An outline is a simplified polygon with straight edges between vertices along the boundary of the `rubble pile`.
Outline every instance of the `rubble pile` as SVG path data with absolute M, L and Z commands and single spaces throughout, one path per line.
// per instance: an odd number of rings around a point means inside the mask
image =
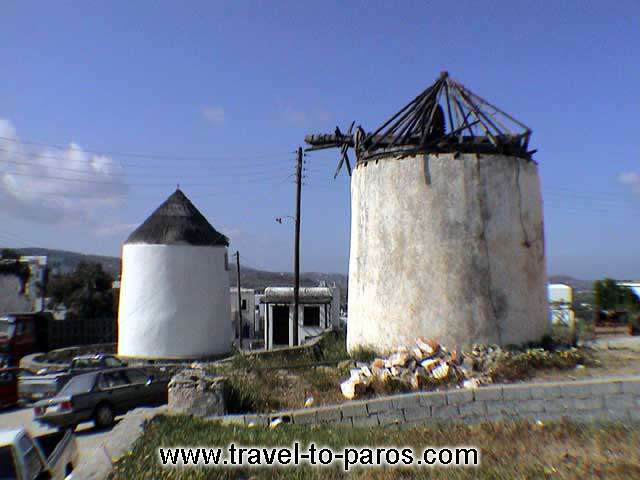
M 358 363 L 357 368 L 351 369 L 349 379 L 341 383 L 342 394 L 349 400 L 364 394 L 376 384 L 384 384 L 390 382 L 398 382 L 408 390 L 418 390 L 445 384 L 458 384 L 467 388 L 474 388 L 482 384 L 491 383 L 491 372 L 496 362 L 504 354 L 498 346 L 475 345 L 467 352 L 454 350 L 450 351 L 435 341 L 421 337 L 411 346 L 401 346 L 386 358 L 376 358 L 370 364 Z

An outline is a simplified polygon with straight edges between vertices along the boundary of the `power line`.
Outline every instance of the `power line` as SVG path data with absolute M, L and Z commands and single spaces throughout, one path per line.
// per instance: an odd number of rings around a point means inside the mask
M 89 171 L 85 169 L 77 169 L 44 164 L 36 162 L 31 162 L 12 160 L 4 160 L 4 163 L 9 163 L 15 165 L 25 165 L 34 166 L 89 175 L 96 175 L 119 178 L 120 177 L 132 176 L 131 172 L 121 171 L 123 172 L 109 172 Z M 247 166 L 244 171 L 238 172 L 231 172 L 227 171 L 219 172 L 215 172 L 216 177 L 225 176 L 234 177 L 249 175 L 255 176 L 276 171 L 289 171 L 291 167 L 283 164 L 277 166 L 251 167 Z M 150 173 L 135 173 L 134 175 L 140 175 L 146 178 L 175 178 L 175 174 L 167 174 L 157 175 Z M 173 167 L 180 171 L 180 174 L 184 174 L 185 168 Z M 203 175 L 194 173 L 194 175 Z M 153 167 L 146 167 L 150 169 Z
M 245 158 L 249 159 L 254 158 L 267 158 L 277 156 L 286 156 L 293 152 L 285 152 L 254 154 L 245 157 L 229 156 L 179 156 L 145 153 L 137 153 L 114 151 L 100 151 L 82 148 L 77 150 L 87 153 L 104 156 L 113 156 L 135 158 L 142 158 L 166 160 L 208 161 L 217 159 L 222 160 Z M 0 136 L 0 140 L 10 141 L 14 143 L 52 148 L 62 150 L 70 150 L 69 145 L 63 145 L 32 141 Z
M 18 172 L 7 172 L 4 174 L 32 178 L 52 180 L 105 185 L 126 186 L 146 187 L 167 186 L 168 182 L 158 183 L 138 183 L 122 182 L 106 181 L 84 178 L 78 178 L 62 177 L 53 175 L 33 174 Z M 240 183 L 258 183 L 273 179 L 282 179 L 280 175 L 266 177 L 262 176 L 260 177 L 244 179 L 240 182 L 237 180 L 232 183 Z M 185 183 L 184 186 L 195 187 L 199 187 L 221 185 L 218 183 L 210 182 L 208 183 Z M 222 178 L 224 184 L 230 184 L 229 180 Z M 172 176 L 173 180 L 180 179 L 180 175 Z

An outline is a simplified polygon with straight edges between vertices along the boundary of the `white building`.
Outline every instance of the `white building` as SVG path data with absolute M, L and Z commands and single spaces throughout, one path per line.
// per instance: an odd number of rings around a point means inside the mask
M 575 313 L 573 309 L 573 302 L 574 296 L 572 287 L 565 284 L 557 283 L 555 284 L 548 284 L 548 294 L 549 310 L 552 324 L 560 324 L 569 326 L 573 326 L 575 323 Z
M 256 324 L 255 301 L 255 290 L 247 288 L 241 288 L 241 293 L 240 298 L 242 319 L 243 331 L 242 335 L 244 339 L 256 338 L 256 332 L 260 332 L 260 327 Z M 234 338 L 238 338 L 238 302 L 237 287 L 230 287 L 230 294 L 231 316 L 232 326 L 232 330 Z
M 128 238 L 123 248 L 118 328 L 118 355 L 126 357 L 162 359 L 187 359 L 212 356 L 229 352 L 231 347 L 230 297 L 227 247 L 229 239 L 214 229 L 179 188 L 137 229 Z
M 265 294 L 261 293 L 255 295 L 255 306 L 256 324 L 258 325 L 257 330 L 264 338 L 264 330 L 266 314 L 266 305 L 261 301 Z
M 48 273 L 48 256 L 29 256 L 23 255 L 16 259 L 8 259 L 0 260 L 0 313 L 32 312 L 43 311 L 47 306 L 47 299 L 45 298 Z M 24 277 L 19 270 L 25 272 Z
M 340 320 L 339 303 L 339 289 L 335 287 L 309 287 L 299 289 L 299 308 L 298 343 L 302 344 L 338 324 Z M 261 304 L 265 305 L 265 326 L 264 331 L 266 348 L 293 346 L 294 312 L 294 287 L 270 287 L 265 289 L 264 295 L 261 300 Z M 337 295 L 338 302 L 333 301 Z

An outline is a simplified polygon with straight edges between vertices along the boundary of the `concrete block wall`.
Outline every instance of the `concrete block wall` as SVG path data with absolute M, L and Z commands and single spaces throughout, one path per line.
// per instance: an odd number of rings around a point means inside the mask
M 530 383 L 488 386 L 473 390 L 462 389 L 434 392 L 421 392 L 347 402 L 339 405 L 266 414 L 231 415 L 217 418 L 224 423 L 265 426 L 275 419 L 280 418 L 286 423 L 307 425 L 322 424 L 357 426 L 415 425 L 449 421 L 469 423 L 520 418 L 551 420 L 565 417 L 575 420 L 640 420 L 640 376 L 634 376 L 548 383 Z

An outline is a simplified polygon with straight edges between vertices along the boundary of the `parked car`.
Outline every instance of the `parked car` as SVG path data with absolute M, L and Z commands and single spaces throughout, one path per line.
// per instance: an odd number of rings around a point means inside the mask
M 116 416 L 121 415 L 132 409 L 143 406 L 157 406 L 167 402 L 168 380 L 155 378 L 146 374 L 143 370 L 132 368 L 120 368 L 93 372 L 76 376 L 70 380 L 55 398 L 43 400 L 34 404 L 34 417 L 37 422 L 50 426 L 61 428 L 74 428 L 79 423 L 92 420 L 97 428 L 112 427 Z
M 78 450 L 74 434 L 69 430 L 33 438 L 24 428 L 17 429 L 0 429 L 0 479 L 36 479 L 40 480 L 49 479 L 70 479 L 74 468 L 78 463 Z
M 71 362 L 70 367 L 66 370 L 54 373 L 35 375 L 20 375 L 18 392 L 20 400 L 27 401 L 32 401 L 55 396 L 66 383 L 72 378 L 78 375 L 101 369 L 122 367 L 127 365 L 113 355 L 105 354 L 95 354 L 75 357 Z
M 18 374 L 20 370 L 19 368 L 0 368 L 0 408 L 4 408 L 16 405 L 18 402 Z

